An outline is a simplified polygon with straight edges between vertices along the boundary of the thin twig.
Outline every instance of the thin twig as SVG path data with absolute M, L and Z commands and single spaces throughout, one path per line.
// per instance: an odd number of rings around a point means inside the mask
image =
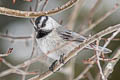
M 3 54 L 0 54 L 0 57 L 4 57 L 9 55 L 11 52 L 12 54 L 13 48 L 9 48 L 7 52 Z
M 104 47 L 108 47 L 107 46 L 114 37 L 120 32 L 120 28 L 115 32 L 114 32 L 110 38 L 108 38 L 107 42 L 103 45 L 105 46 L 103 46 L 101 51 L 102 51 L 106 48 Z M 98 66 L 100 70 L 100 74 L 101 74 L 103 80 L 107 80 L 107 76 L 106 78 L 103 73 L 99 62 Z M 100 57 L 100 52 L 98 53 L 99 55 Z M 98 55 L 97 58 L 98 60 Z
M 42 56 L 37 56 L 39 57 L 36 57 L 26 61 L 25 62 L 14 67 L 14 68 L 19 69 L 19 68 L 23 68 L 35 62 L 40 61 L 38 60 L 42 58 Z M 14 69 L 10 69 L 6 70 L 0 73 L 0 77 L 2 77 L 8 75 L 9 75 L 9 74 L 14 72 Z
M 106 79 L 103 73 L 100 61 L 100 57 L 101 53 L 102 52 L 96 51 L 96 57 L 97 61 L 96 59 L 97 65 L 98 66 L 102 79 L 103 80 L 107 80 L 107 77 Z M 97 45 L 99 43 L 98 39 L 97 41 Z M 97 48 L 98 50 L 98 45 Z M 102 50 L 101 49 L 101 51 L 102 51 Z
M 108 77 L 114 70 L 114 68 L 117 62 L 119 61 L 120 57 L 120 47 L 115 53 L 114 51 L 114 56 L 111 58 L 118 58 L 115 60 L 111 61 L 107 63 L 104 69 L 104 73 L 105 77 L 107 77 L 108 79 Z
M 12 65 L 4 59 L 2 57 L 2 62 L 8 66 L 9 67 L 15 70 L 13 70 L 13 73 L 21 74 L 22 75 L 26 75 L 24 74 L 29 75 L 29 73 L 28 72 L 24 72 L 24 71 L 17 68 L 14 68 L 16 67 Z
M 110 42 L 120 31 L 120 27 L 116 32 L 114 32 L 110 38 L 109 37 L 106 43 L 105 43 L 102 49 L 103 50 Z M 104 77 L 107 79 L 108 76 Z
M 116 32 L 114 32 L 112 36 L 109 38 L 108 39 L 104 46 L 102 48 L 103 51 L 104 49 L 110 42 L 120 31 L 120 27 Z

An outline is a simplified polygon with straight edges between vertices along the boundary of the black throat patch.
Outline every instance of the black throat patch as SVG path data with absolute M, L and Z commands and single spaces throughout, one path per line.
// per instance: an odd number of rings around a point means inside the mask
M 39 30 L 37 33 L 36 37 L 37 39 L 42 38 L 46 36 L 51 32 L 52 32 L 52 30 L 42 31 L 44 30 Z

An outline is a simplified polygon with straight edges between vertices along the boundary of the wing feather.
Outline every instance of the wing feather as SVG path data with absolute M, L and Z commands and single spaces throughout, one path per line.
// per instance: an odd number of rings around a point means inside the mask
M 65 40 L 70 41 L 74 41 L 83 42 L 86 38 L 75 32 L 73 32 L 63 27 L 61 27 L 63 28 L 59 27 L 56 29 L 58 34 L 59 34 L 59 36 Z

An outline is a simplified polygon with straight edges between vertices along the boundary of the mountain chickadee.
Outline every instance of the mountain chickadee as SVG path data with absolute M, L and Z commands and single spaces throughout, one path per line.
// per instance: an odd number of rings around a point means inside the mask
M 80 45 L 80 43 L 84 41 L 85 39 L 86 41 L 86 38 L 75 32 L 73 32 L 69 30 L 68 30 L 58 23 L 53 19 L 51 17 L 45 16 L 41 16 L 37 18 L 36 18 L 34 27 L 36 31 L 37 34 L 36 35 L 37 42 L 39 47 L 42 52 L 46 54 L 50 51 L 53 50 L 59 46 L 61 46 L 66 43 L 72 41 L 70 44 L 66 45 L 55 51 L 54 52 L 47 55 L 48 57 L 54 59 L 54 60 L 58 60 L 62 54 L 65 54 L 66 55 L 73 50 L 74 50 L 75 47 L 79 45 Z M 86 47 L 86 48 L 95 50 L 100 51 L 102 50 L 102 47 L 100 46 L 97 47 L 99 48 L 96 48 L 97 46 L 92 43 L 91 44 Z M 110 49 L 104 48 L 105 49 L 101 52 L 107 53 L 110 53 L 111 51 Z

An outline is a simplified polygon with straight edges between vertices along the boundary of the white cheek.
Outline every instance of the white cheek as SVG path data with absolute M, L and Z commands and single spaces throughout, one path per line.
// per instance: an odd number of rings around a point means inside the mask
M 50 24 L 45 24 L 47 25 L 47 29 L 51 30 L 54 26 L 53 27 L 52 23 L 48 23 Z
M 50 18 L 49 19 L 47 22 L 45 27 L 43 28 L 47 30 L 52 30 L 54 28 L 58 28 L 56 27 L 60 26 L 56 21 Z
M 45 27 L 42 29 L 47 30 L 52 30 L 54 26 L 53 27 L 52 23 L 47 23 Z

